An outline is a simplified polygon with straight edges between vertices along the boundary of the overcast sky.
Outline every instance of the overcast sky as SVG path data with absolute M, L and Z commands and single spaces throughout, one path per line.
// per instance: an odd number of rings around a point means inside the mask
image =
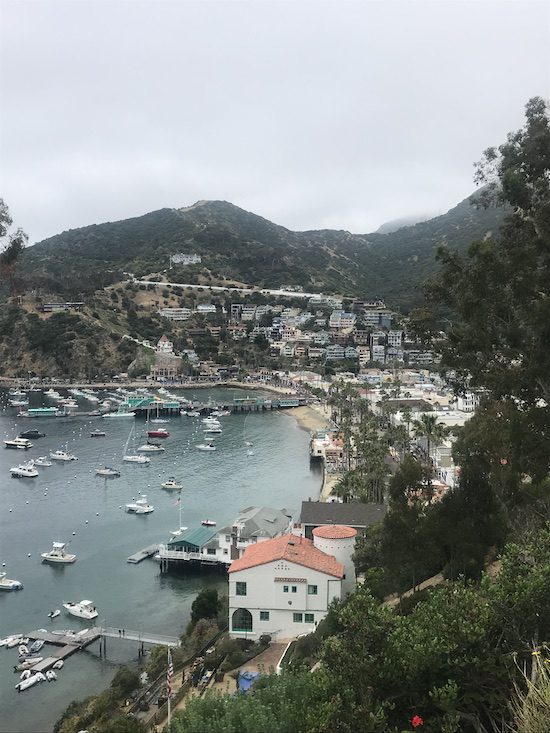
M 126 218 L 164 207 L 184 207 L 200 199 L 225 199 L 292 229 L 335 228 L 368 233 L 387 220 L 412 214 L 444 212 L 473 191 L 473 165 L 485 147 L 503 142 L 507 133 L 522 125 L 524 104 L 532 95 L 550 96 L 550 2 L 546 0 L 386 0 L 380 1 L 308 0 L 0 0 L 1 107 L 0 190 L 17 224 L 28 232 L 31 242 L 82 225 Z

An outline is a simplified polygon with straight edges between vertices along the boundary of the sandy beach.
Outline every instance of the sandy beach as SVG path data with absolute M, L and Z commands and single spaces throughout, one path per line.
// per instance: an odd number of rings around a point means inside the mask
M 330 418 L 328 410 L 320 405 L 311 405 L 289 408 L 285 412 L 292 415 L 297 421 L 300 427 L 311 432 L 312 431 L 319 430 L 330 427 L 335 427 Z

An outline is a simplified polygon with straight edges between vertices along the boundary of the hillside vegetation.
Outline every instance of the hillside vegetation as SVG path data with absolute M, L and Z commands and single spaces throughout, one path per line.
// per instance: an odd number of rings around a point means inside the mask
M 201 254 L 201 265 L 173 268 L 169 275 L 174 282 L 218 282 L 237 281 L 267 287 L 278 287 L 282 284 L 302 286 L 306 290 L 332 292 L 362 297 L 384 297 L 391 306 L 407 310 L 418 302 L 418 285 L 435 269 L 435 251 L 442 243 L 463 252 L 474 239 L 481 239 L 498 229 L 503 215 L 501 208 L 478 209 L 467 199 L 442 216 L 386 234 L 379 233 L 358 235 L 343 231 L 327 230 L 294 232 L 223 201 L 201 201 L 188 208 L 159 210 L 140 217 L 67 231 L 36 244 L 25 251 L 22 265 L 27 278 L 33 285 L 71 297 L 103 287 L 120 279 L 124 271 L 140 276 L 168 269 L 169 255 L 181 252 Z

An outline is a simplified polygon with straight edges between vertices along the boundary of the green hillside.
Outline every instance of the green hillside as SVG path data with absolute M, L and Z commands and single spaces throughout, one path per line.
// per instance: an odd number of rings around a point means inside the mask
M 89 226 L 65 232 L 40 242 L 26 250 L 23 260 L 24 273 L 34 285 L 70 297 L 102 287 L 118 280 L 124 271 L 140 276 L 163 271 L 168 267 L 169 255 L 181 252 L 201 254 L 202 265 L 172 268 L 171 279 L 188 282 L 213 282 L 236 281 L 268 287 L 278 287 L 282 284 L 296 284 L 310 290 L 386 298 L 391 305 L 407 310 L 418 298 L 418 286 L 435 267 L 434 255 L 438 245 L 446 243 L 463 251 L 470 242 L 498 229 L 503 213 L 500 209 L 478 210 L 466 200 L 442 216 L 386 234 L 355 235 L 345 231 L 329 230 L 294 232 L 223 201 L 203 201 L 183 209 L 164 209 L 122 221 Z

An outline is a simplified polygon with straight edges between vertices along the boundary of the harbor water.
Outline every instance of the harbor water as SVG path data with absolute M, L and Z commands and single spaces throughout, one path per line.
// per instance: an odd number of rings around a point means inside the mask
M 135 565 L 125 562 L 128 556 L 149 545 L 167 541 L 179 524 L 178 493 L 162 490 L 160 484 L 172 475 L 185 486 L 181 494 L 182 525 L 195 528 L 206 518 L 216 521 L 219 529 L 232 521 L 240 509 L 255 505 L 290 509 L 297 519 L 302 499 L 318 496 L 322 477 L 315 467 L 311 471 L 308 459 L 309 436 L 287 412 L 240 413 L 221 417 L 223 433 L 210 439 L 218 450 L 204 453 L 195 447 L 204 441 L 202 419 L 183 415 L 167 418 L 170 437 L 162 442 L 167 451 L 150 455 L 150 465 L 127 464 L 121 460 L 134 425 L 136 446 L 147 441 L 145 419 L 76 417 L 35 419 L 18 418 L 13 407 L 0 411 L 0 439 L 16 437 L 21 431 L 35 427 L 46 434 L 29 451 L 0 449 L 0 562 L 8 577 L 23 582 L 23 591 L 0 593 L 0 637 L 41 628 L 79 630 L 93 625 L 67 615 L 61 603 L 91 599 L 99 611 L 98 624 L 174 636 L 182 633 L 188 621 L 192 601 L 202 587 L 215 587 L 225 593 L 226 577 L 223 573 L 207 572 L 161 574 L 154 558 Z M 98 642 L 67 660 L 55 683 L 44 683 L 19 694 L 14 687 L 20 676 L 12 670 L 17 661 L 17 649 L 0 649 L 0 693 L 2 701 L 0 733 L 34 733 L 49 731 L 71 701 L 94 694 L 108 685 L 119 664 L 136 662 L 138 658 L 139 643 L 115 639 L 107 641 L 107 659 L 100 659 Z M 9 467 L 65 447 L 79 460 L 40 468 L 35 479 L 10 478 Z M 69 541 L 69 551 L 77 555 L 76 564 L 57 566 L 42 563 L 40 553 L 50 550 L 53 541 Z M 124 505 L 145 495 L 156 510 L 151 514 L 138 516 L 124 512 Z M 231 400 L 237 394 L 220 389 L 196 392 L 197 400 Z M 95 469 L 105 464 L 121 471 L 121 477 L 105 479 L 95 475 Z M 53 621 L 47 617 L 52 609 L 61 609 L 61 615 Z M 93 410 L 94 406 L 78 398 L 81 410 Z M 92 430 L 105 430 L 106 437 L 89 437 Z M 31 394 L 33 404 L 40 404 L 41 394 Z M 5 393 L 0 396 L 4 409 L 7 401 Z M 188 400 L 194 395 L 181 393 Z

